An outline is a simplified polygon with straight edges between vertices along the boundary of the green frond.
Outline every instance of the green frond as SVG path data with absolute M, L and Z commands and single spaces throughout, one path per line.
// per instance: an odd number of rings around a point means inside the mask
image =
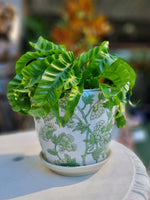
M 66 49 L 64 45 L 57 45 L 52 42 L 49 41 L 40 36 L 37 42 L 36 43 L 30 42 L 29 43 L 34 49 L 41 52 L 42 51 L 47 51 L 52 49 L 54 50 L 58 50 L 56 49 L 66 51 Z

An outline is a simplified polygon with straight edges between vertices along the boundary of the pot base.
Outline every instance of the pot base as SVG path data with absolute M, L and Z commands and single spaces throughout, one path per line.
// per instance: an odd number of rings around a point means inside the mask
M 61 175 L 70 176 L 76 176 L 87 175 L 93 173 L 97 171 L 111 158 L 111 154 L 112 154 L 111 150 L 109 150 L 109 154 L 107 158 L 104 160 L 97 163 L 84 166 L 74 167 L 61 166 L 57 165 L 51 163 L 46 160 L 45 159 L 41 151 L 39 155 L 40 159 L 44 165 L 54 172 Z

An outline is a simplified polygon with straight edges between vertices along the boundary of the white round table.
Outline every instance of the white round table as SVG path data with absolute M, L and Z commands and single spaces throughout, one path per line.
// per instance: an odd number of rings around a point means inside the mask
M 111 142 L 110 147 L 112 154 L 108 162 L 101 167 L 100 170 L 93 174 L 75 177 L 64 176 L 56 174 L 44 166 L 40 160 L 39 155 L 41 148 L 35 131 L 31 131 L 27 132 L 22 132 L 9 135 L 0 136 L 0 200 L 8 199 L 23 200 L 73 200 L 148 200 L 149 184 L 149 179 L 144 166 L 136 155 L 124 146 L 114 141 Z

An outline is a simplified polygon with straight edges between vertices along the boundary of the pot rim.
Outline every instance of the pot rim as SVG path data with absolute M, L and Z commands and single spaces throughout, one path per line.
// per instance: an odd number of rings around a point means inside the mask
M 99 88 L 95 88 L 93 89 L 85 89 L 83 90 L 83 94 L 82 94 L 83 96 L 84 92 L 91 92 L 89 93 L 94 92 L 98 92 L 102 90 Z M 69 91 L 65 91 L 64 94 L 70 93 L 69 92 Z
M 93 88 L 95 89 L 84 89 L 83 91 L 89 92 L 102 91 L 98 88 Z
M 83 89 L 83 93 L 86 92 L 90 92 L 101 91 L 101 89 L 99 88 L 95 88 L 91 89 Z M 65 93 L 69 93 L 69 91 L 65 91 Z

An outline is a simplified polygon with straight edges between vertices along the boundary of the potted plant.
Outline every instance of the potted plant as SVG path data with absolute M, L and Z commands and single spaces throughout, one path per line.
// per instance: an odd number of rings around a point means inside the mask
M 36 50 L 33 52 L 26 52 L 16 63 L 16 75 L 8 85 L 8 98 L 13 110 L 24 115 L 31 115 L 35 118 L 36 129 L 38 130 L 40 141 L 42 148 L 42 156 L 50 165 L 67 167 L 67 170 L 72 167 L 86 166 L 91 166 L 91 164 L 98 163 L 108 157 L 109 149 L 108 144 L 111 138 L 111 133 L 115 119 L 119 128 L 125 126 L 125 107 L 129 99 L 132 94 L 132 90 L 135 83 L 135 71 L 123 60 L 114 55 L 108 53 L 108 47 L 109 43 L 106 41 L 75 58 L 71 51 L 67 51 L 65 47 L 61 45 L 57 45 L 40 37 L 36 43 L 29 43 Z

